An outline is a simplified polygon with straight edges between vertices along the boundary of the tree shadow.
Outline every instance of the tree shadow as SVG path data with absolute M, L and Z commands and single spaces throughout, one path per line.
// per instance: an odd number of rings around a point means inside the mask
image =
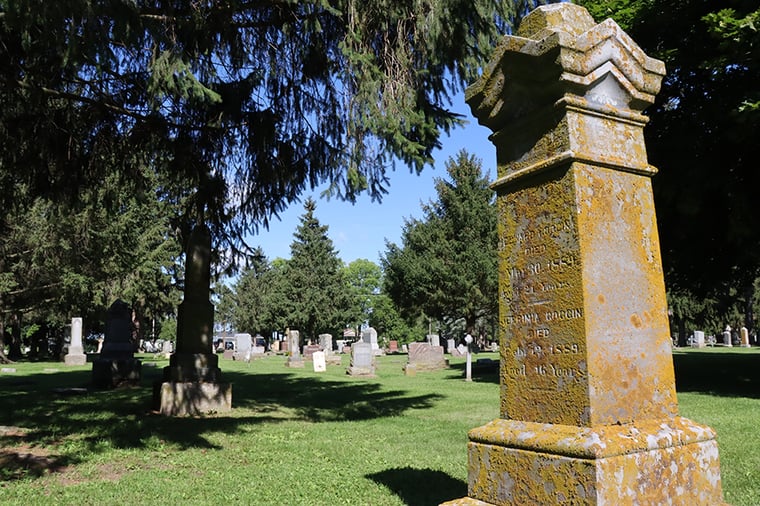
M 410 506 L 434 506 L 446 501 L 467 496 L 467 485 L 464 481 L 456 479 L 442 471 L 430 469 L 418 469 L 410 467 L 394 468 L 371 474 L 366 475 L 366 477 L 386 487 L 400 498 L 406 504 Z
M 233 402 L 235 406 L 266 412 L 274 408 L 285 407 L 294 410 L 296 418 L 313 422 L 342 421 L 350 421 L 397 416 L 409 409 L 420 409 L 431 408 L 436 400 L 442 399 L 443 395 L 433 394 L 410 396 L 403 390 L 383 390 L 380 384 L 374 382 L 356 381 L 333 381 L 282 373 L 262 375 L 228 372 L 224 376 L 235 384 Z
M 706 350 L 704 351 L 692 351 L 685 353 L 674 353 L 673 357 L 677 391 L 702 393 L 725 397 L 737 397 L 760 398 L 760 389 L 756 388 L 760 380 L 760 354 L 746 351 L 731 352 Z
M 472 382 L 478 382 L 499 384 L 500 379 L 499 374 L 499 360 L 487 359 L 479 359 L 473 358 L 472 367 Z M 466 363 L 456 363 L 450 365 L 449 369 L 456 374 L 448 375 L 447 379 L 458 380 L 464 380 L 466 372 Z
M 233 383 L 233 408 L 246 408 L 242 410 L 196 417 L 165 417 L 152 410 L 153 381 L 160 381 L 161 369 L 144 369 L 141 385 L 137 387 L 109 390 L 91 389 L 91 371 L 83 369 L 13 376 L 0 376 L 0 395 L 3 399 L 3 409 L 0 413 L 0 426 L 19 429 L 12 437 L 0 433 L 0 447 L 11 449 L 19 455 L 7 454 L 6 459 L 22 459 L 25 447 L 53 447 L 71 435 L 86 446 L 82 454 L 96 453 L 111 448 L 133 448 L 150 450 L 168 444 L 181 449 L 197 448 L 218 449 L 205 435 L 218 432 L 233 433 L 242 426 L 297 420 L 313 422 L 361 420 L 402 415 L 405 410 L 431 408 L 442 395 L 411 395 L 401 390 L 384 390 L 375 382 L 353 381 L 332 381 L 316 377 L 300 377 L 291 373 L 263 374 L 231 371 L 224 373 L 223 381 Z M 55 462 L 77 463 L 77 455 L 62 455 Z M 28 460 L 27 470 L 35 469 L 32 460 Z

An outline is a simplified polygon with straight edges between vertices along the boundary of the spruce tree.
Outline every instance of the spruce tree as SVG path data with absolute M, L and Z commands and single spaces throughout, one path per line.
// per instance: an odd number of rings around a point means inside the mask
M 320 224 L 315 215 L 316 203 L 310 197 L 304 204 L 305 214 L 301 216 L 299 225 L 294 235 L 294 240 L 291 246 L 291 259 L 287 262 L 284 276 L 287 286 L 285 313 L 289 319 L 289 328 L 300 330 L 303 338 L 316 339 L 320 333 L 335 333 L 342 330 L 347 322 L 351 306 L 342 272 L 342 262 L 339 258 L 331 240 L 328 236 L 328 226 Z
M 389 244 L 383 262 L 385 278 L 384 289 L 405 315 L 412 320 L 421 313 L 445 323 L 451 323 L 463 318 L 467 330 L 472 332 L 480 319 L 490 329 L 497 310 L 497 243 L 495 195 L 489 187 L 488 178 L 482 175 L 481 161 L 462 150 L 447 162 L 445 166 L 451 180 L 436 179 L 437 199 L 423 206 L 424 218 L 408 220 L 404 226 L 401 245 Z

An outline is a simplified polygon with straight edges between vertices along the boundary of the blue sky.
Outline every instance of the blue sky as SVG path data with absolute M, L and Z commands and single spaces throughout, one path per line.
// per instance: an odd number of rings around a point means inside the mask
M 495 148 L 488 138 L 490 130 L 477 124 L 464 100 L 463 94 L 459 94 L 453 98 L 452 109 L 466 117 L 468 124 L 441 138 L 442 149 L 435 151 L 435 166 L 426 168 L 419 176 L 411 173 L 408 167 L 398 164 L 395 171 L 390 173 L 390 186 L 381 203 L 371 201 L 368 196 L 362 196 L 354 204 L 334 199 L 328 200 L 319 197 L 321 189 L 304 193 L 300 202 L 294 203 L 277 219 L 271 220 L 269 231 L 263 230 L 255 236 L 249 237 L 248 242 L 253 248 L 260 245 L 269 259 L 290 257 L 290 246 L 293 241 L 293 235 L 299 223 L 299 217 L 304 214 L 303 203 L 309 195 L 316 201 L 315 215 L 321 224 L 329 226 L 328 235 L 332 240 L 339 257 L 346 263 L 362 258 L 378 263 L 381 255 L 385 252 L 385 240 L 399 244 L 404 218 L 421 217 L 421 203 L 435 198 L 434 178 L 446 178 L 445 162 L 463 148 L 480 158 L 484 169 L 488 171 L 490 180 L 495 179 Z

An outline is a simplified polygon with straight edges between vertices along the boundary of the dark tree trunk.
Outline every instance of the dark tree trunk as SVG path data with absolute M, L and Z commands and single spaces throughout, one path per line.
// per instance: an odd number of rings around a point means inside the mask
M 750 282 L 745 288 L 745 313 L 744 324 L 750 333 L 753 333 L 754 329 L 754 319 L 753 304 L 755 292 L 754 283 Z
M 4 351 L 4 347 L 6 343 L 5 340 L 5 332 L 4 323 L 0 317 L 0 363 L 5 364 L 12 363 L 12 361 L 5 355 Z
M 11 326 L 9 348 L 9 353 L 8 358 L 14 361 L 22 358 L 21 326 L 20 321 L 20 316 L 14 313 L 11 318 Z

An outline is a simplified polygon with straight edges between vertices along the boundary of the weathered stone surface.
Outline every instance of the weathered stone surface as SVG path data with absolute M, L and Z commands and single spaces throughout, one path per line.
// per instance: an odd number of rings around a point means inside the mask
M 351 361 L 346 373 L 352 376 L 367 376 L 371 377 L 375 375 L 375 356 L 371 343 L 362 341 L 352 343 L 351 350 Z
M 418 372 L 439 370 L 448 367 L 448 363 L 444 356 L 444 351 L 442 346 L 436 346 L 426 343 L 410 343 L 408 347 L 408 361 L 404 368 L 405 375 L 414 375 Z
M 640 112 L 653 102 L 665 70 L 663 63 L 650 58 L 610 19 L 596 26 L 584 8 L 563 2 L 538 8 L 525 18 L 516 35 L 503 38 L 482 78 L 467 90 L 467 99 L 480 123 L 492 129 L 497 152 L 498 179 L 492 184 L 497 193 L 500 244 L 501 418 L 470 432 L 468 498 L 449 504 L 723 504 L 715 432 L 678 416 L 667 309 L 650 176 L 657 172 L 648 162 L 642 132 L 647 119 Z
M 163 369 L 163 381 L 154 385 L 154 407 L 165 416 L 182 416 L 214 411 L 223 411 L 231 409 L 231 384 L 222 382 L 221 370 L 218 366 L 219 357 L 213 350 L 213 326 L 214 308 L 210 300 L 210 280 L 211 238 L 209 230 L 204 226 L 195 226 L 189 237 L 186 256 L 184 298 L 178 309 L 176 350 L 170 357 L 169 365 Z
M 226 412 L 231 410 L 232 387 L 231 383 L 183 382 L 159 382 L 155 385 L 154 402 L 163 416 L 193 416 L 218 412 Z
M 496 444 L 478 441 L 477 435 L 471 435 L 468 452 L 469 463 L 468 494 L 489 504 L 656 504 L 711 505 L 722 504 L 717 444 L 714 433 L 687 420 L 676 418 L 669 424 L 653 421 L 616 426 L 603 426 L 599 430 L 553 425 L 548 427 L 518 426 L 505 428 L 492 425 L 477 430 L 483 433 L 490 429 L 495 432 L 486 438 Z M 509 420 L 499 420 L 504 425 L 511 425 Z

